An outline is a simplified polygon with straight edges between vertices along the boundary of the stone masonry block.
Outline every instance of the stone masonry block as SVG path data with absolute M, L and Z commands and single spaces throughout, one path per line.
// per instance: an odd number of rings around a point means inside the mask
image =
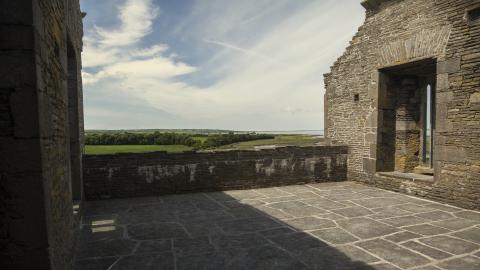
M 10 88 L 27 85 L 34 86 L 36 81 L 34 63 L 34 59 L 33 52 L 21 52 L 23 51 L 15 52 L 8 51 L 6 52 L 0 52 L 0 88 Z
M 453 93 L 451 92 L 439 92 L 441 93 L 437 93 L 436 98 L 436 102 L 439 103 L 445 104 L 452 100 L 453 100 Z
M 31 26 L 19 25 L 0 25 L 0 50 L 6 50 L 4 49 L 13 50 L 28 50 L 33 49 L 33 34 Z
M 0 12 L 0 23 L 13 24 L 31 25 L 33 20 L 32 11 L 32 1 L 26 0 L 14 0 L 16 1 L 8 0 L 0 1 L 1 5 Z
M 365 141 L 368 143 L 376 143 L 377 141 L 377 134 L 375 133 L 369 133 L 365 134 Z
M 474 93 L 470 95 L 470 100 L 469 98 L 470 103 L 480 103 L 480 89 L 479 92 Z
M 363 158 L 363 170 L 368 173 L 372 174 L 376 172 L 376 159 L 367 158 Z
M 378 123 L 377 122 L 377 110 L 370 112 L 367 117 L 366 120 L 365 126 L 368 127 L 374 128 L 377 127 Z
M 444 61 L 439 61 L 437 64 L 437 74 L 443 74 L 454 73 L 460 71 L 461 67 L 461 59 L 459 58 L 451 58 Z
M 0 138 L 0 145 L 2 146 L 0 149 L 0 171 L 9 173 L 26 172 L 36 172 L 40 170 L 41 163 L 41 159 L 40 148 L 38 139 L 20 139 L 4 138 Z
M 437 86 L 437 91 L 444 91 L 449 89 L 449 81 L 448 74 L 438 74 L 437 77 L 437 83 L 436 88 Z
M 436 158 L 436 160 L 441 161 L 460 163 L 466 161 L 466 151 L 464 148 L 456 146 L 437 146 L 435 154 Z
M 377 145 L 375 144 L 370 144 L 370 158 L 372 159 L 376 159 L 377 157 Z
M 10 101 L 10 106 L 12 111 L 12 115 L 14 126 L 14 133 L 16 138 L 30 138 L 39 136 L 39 132 L 38 117 L 34 117 L 38 112 L 38 102 L 36 93 L 34 88 L 33 87 L 29 88 L 23 89 L 18 89 L 11 94 Z

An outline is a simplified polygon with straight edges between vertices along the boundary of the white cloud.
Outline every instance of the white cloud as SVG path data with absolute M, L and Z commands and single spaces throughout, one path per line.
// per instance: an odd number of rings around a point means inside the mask
M 164 53 L 168 50 L 168 46 L 165 44 L 161 44 L 159 45 L 155 45 L 151 47 L 142 49 L 140 49 L 133 51 L 131 55 L 134 57 L 140 57 L 145 58 L 159 56 Z
M 152 32 L 152 27 L 153 21 L 159 13 L 159 9 L 152 4 L 152 0 L 126 0 L 126 2 L 118 8 L 118 12 L 119 25 L 117 28 L 109 29 L 97 26 L 96 25 L 88 31 L 84 41 L 85 41 L 83 57 L 83 67 L 97 67 L 117 62 L 125 59 L 130 54 L 130 56 L 145 56 L 143 57 L 153 56 L 166 50 L 169 47 L 165 45 L 156 45 L 149 48 L 133 51 L 131 48 Z M 127 49 L 127 55 L 124 53 Z
M 119 15 L 118 17 L 121 23 L 119 29 L 106 29 L 98 26 L 94 28 L 94 30 L 98 37 L 101 44 L 107 47 L 123 46 L 127 46 L 135 44 L 145 36 L 152 32 L 152 22 L 157 16 L 160 10 L 152 4 L 152 0 L 127 0 L 119 9 Z
M 143 119 L 137 121 L 121 116 L 125 121 L 114 120 L 93 123 L 95 112 L 102 113 L 102 118 L 115 117 L 115 113 L 107 113 L 106 108 L 86 107 L 86 128 L 216 128 L 265 130 L 270 129 L 321 129 L 323 125 L 323 75 L 336 58 L 340 55 L 363 18 L 362 9 L 346 10 L 345 5 L 358 5 L 358 0 L 346 0 L 341 6 L 335 1 L 307 1 L 292 11 L 292 1 L 271 1 L 267 0 L 245 1 L 197 1 L 191 10 L 191 14 L 172 30 L 180 38 L 191 38 L 202 51 L 214 51 L 204 62 L 195 67 L 182 61 L 165 43 L 144 47 L 137 45 L 150 33 L 157 11 L 148 0 L 129 0 L 120 9 L 121 27 L 109 34 L 97 27 L 88 35 L 84 57 L 85 67 L 95 68 L 82 74 L 88 94 L 95 95 L 95 91 L 101 92 L 113 99 L 123 97 L 139 100 L 146 106 L 167 112 L 178 121 L 162 122 L 161 116 L 154 113 L 136 113 L 130 114 Z M 213 73 L 217 78 L 209 87 L 199 87 L 179 75 L 187 74 L 210 77 Z M 139 16 L 140 10 L 147 11 L 153 11 L 145 16 Z M 132 24 L 133 17 L 140 21 Z M 134 14 L 125 13 L 130 9 Z M 117 115 L 126 115 L 123 111 Z

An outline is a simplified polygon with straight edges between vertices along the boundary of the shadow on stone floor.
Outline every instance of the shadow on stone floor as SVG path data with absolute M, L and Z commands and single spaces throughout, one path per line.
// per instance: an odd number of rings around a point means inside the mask
M 331 270 L 364 269 L 387 269 L 378 264 L 375 268 L 361 261 L 354 261 L 343 252 L 304 232 L 251 206 L 242 203 L 225 193 L 210 193 L 169 196 L 157 198 L 142 198 L 89 203 L 87 210 L 81 236 L 81 242 L 77 257 L 77 270 L 164 269 L 325 269 Z M 305 226 L 322 227 L 335 226 L 326 220 L 304 220 Z M 346 250 L 360 255 L 363 251 L 359 250 Z M 368 261 L 370 255 L 364 253 L 364 257 Z

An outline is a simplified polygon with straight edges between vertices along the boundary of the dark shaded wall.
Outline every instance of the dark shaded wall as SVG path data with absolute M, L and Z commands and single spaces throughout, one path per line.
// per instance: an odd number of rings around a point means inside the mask
M 69 139 L 67 70 L 67 36 L 70 37 L 77 61 L 78 112 L 80 117 L 77 123 L 79 141 L 83 132 L 80 68 L 82 28 L 81 14 L 78 0 L 63 0 L 40 1 L 17 0 L 13 1 L 1 0 L 0 5 L 0 197 L 0 246 L 1 250 L 0 269 L 72 269 L 75 240 L 75 219 L 73 213 L 68 144 Z
M 236 151 L 169 153 L 162 152 L 131 154 L 99 155 L 88 155 L 84 157 L 84 175 L 85 195 L 87 200 L 161 195 L 190 192 L 241 189 L 298 184 L 329 181 L 342 181 L 346 179 L 347 147 L 343 146 L 318 146 L 314 147 L 288 147 L 256 151 Z
M 325 74 L 326 96 L 325 109 L 328 116 L 325 127 L 327 136 L 331 139 L 349 145 L 348 174 L 350 179 L 369 183 L 381 187 L 426 197 L 468 208 L 480 208 L 480 21 L 470 22 L 466 19 L 466 11 L 480 6 L 479 0 L 366 0 L 363 5 L 367 8 L 365 21 L 351 41 L 346 51 L 334 64 L 330 73 Z M 379 70 L 384 68 L 429 58 L 437 61 L 436 76 L 436 109 L 434 166 L 435 174 L 433 183 L 426 183 L 382 177 L 377 176 L 377 146 L 384 144 L 377 130 L 382 128 L 379 124 L 388 116 L 378 107 L 379 99 L 386 98 L 378 94 L 383 82 Z M 359 101 L 353 101 L 356 94 L 360 97 Z

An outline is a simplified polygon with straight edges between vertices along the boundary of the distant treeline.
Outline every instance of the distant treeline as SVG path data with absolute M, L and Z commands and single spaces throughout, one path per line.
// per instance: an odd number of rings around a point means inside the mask
M 207 136 L 182 133 L 166 133 L 162 132 L 142 133 L 133 133 L 125 132 L 123 133 L 87 133 L 85 137 L 85 143 L 88 145 L 184 145 L 196 148 L 211 148 L 238 142 L 249 141 L 263 139 L 273 139 L 274 135 L 260 134 L 236 134 L 232 133 L 211 135 Z
M 182 133 L 162 133 L 158 132 L 148 133 L 132 133 L 127 132 L 123 133 L 94 133 L 86 134 L 85 139 L 85 143 L 88 145 L 183 145 L 192 146 L 198 141 L 193 139 L 191 135 Z

